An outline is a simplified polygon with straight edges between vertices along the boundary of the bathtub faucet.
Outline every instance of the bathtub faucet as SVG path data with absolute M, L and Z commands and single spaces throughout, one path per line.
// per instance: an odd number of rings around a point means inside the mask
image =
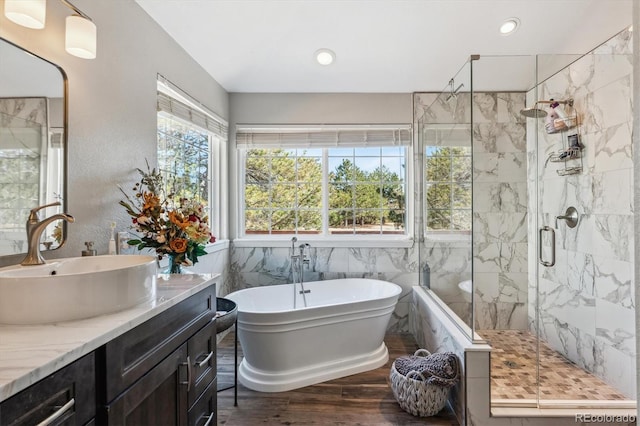
M 299 255 L 301 260 L 303 264 L 308 265 L 310 262 L 309 256 L 310 246 L 308 243 L 305 243 L 300 245 L 299 250 Z
M 304 265 L 309 265 L 310 261 L 309 250 L 310 252 L 310 246 L 308 243 L 304 243 L 299 246 L 298 254 L 296 254 L 295 245 L 297 241 L 297 237 L 293 236 L 291 240 L 292 244 L 291 263 L 291 270 L 293 282 L 294 298 L 294 309 L 296 308 L 297 296 L 298 293 L 296 285 L 299 284 L 301 289 L 299 292 L 303 296 L 304 306 L 307 306 L 306 296 L 311 290 L 304 290 Z

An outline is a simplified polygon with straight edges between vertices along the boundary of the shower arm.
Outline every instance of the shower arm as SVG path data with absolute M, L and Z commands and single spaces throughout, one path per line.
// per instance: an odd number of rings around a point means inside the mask
M 567 105 L 571 107 L 573 107 L 574 101 L 573 99 L 563 100 L 556 100 L 552 99 L 550 100 L 540 100 L 535 103 L 534 106 L 537 104 L 554 104 Z

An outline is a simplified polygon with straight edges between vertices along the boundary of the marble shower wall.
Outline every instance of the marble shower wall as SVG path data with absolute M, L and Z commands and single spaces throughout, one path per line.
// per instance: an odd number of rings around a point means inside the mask
M 473 211 L 473 258 L 476 329 L 525 329 L 527 320 L 527 178 L 526 134 L 525 123 L 519 112 L 524 106 L 526 94 L 514 92 L 474 93 L 472 107 L 469 101 L 469 94 L 459 94 L 455 102 L 448 102 L 437 94 L 427 93 L 417 94 L 415 98 L 416 123 L 452 124 L 473 133 Z M 435 239 L 428 236 L 422 246 L 421 265 L 427 262 L 431 269 L 431 289 L 468 325 L 471 320 L 471 306 L 468 296 L 461 292 L 457 283 L 471 277 L 471 242 L 468 236 L 453 235 L 448 238 L 442 235 Z M 416 224 L 416 229 L 422 229 L 421 220 Z M 471 108 L 475 122 L 471 126 Z
M 414 248 L 346 248 L 314 247 L 313 242 L 310 251 L 310 262 L 304 273 L 304 280 L 308 282 L 313 281 L 343 278 L 372 278 L 392 282 L 402 287 L 402 292 L 387 330 L 397 332 L 409 332 L 408 320 L 409 306 L 411 299 L 412 287 L 418 283 L 418 254 Z M 287 247 L 235 247 L 231 248 L 230 281 L 230 291 L 259 286 L 291 283 L 291 249 Z M 299 243 L 305 242 L 303 237 L 299 237 Z
M 627 30 L 545 81 L 538 87 L 540 99 L 574 99 L 580 125 L 564 133 L 546 134 L 543 124 L 530 119 L 528 144 L 531 178 L 535 178 L 535 171 L 538 166 L 539 203 L 538 225 L 554 226 L 554 219 L 572 205 L 581 214 L 577 227 L 570 230 L 561 220 L 556 231 L 556 266 L 542 269 L 539 281 L 540 334 L 552 347 L 580 366 L 600 377 L 631 398 L 635 398 L 635 359 L 635 301 L 633 276 L 634 262 L 632 127 L 632 62 L 631 35 Z M 562 177 L 555 172 L 563 163 L 544 163 L 550 153 L 559 150 L 567 135 L 579 133 L 583 146 L 583 173 Z M 529 322 L 535 331 L 534 305 L 529 306 Z M 535 281 L 530 281 L 529 300 L 535 301 Z M 529 253 L 536 253 L 535 241 L 530 241 Z M 535 153 L 535 131 L 539 139 L 538 151 Z M 536 232 L 535 224 L 531 222 L 529 232 Z M 571 165 L 580 164 L 580 160 L 572 160 Z M 529 105 L 534 94 L 528 94 Z M 534 269 L 535 257 L 529 267 Z M 535 210 L 529 210 L 533 218 Z
M 0 103 L 0 143 L 3 147 L 12 149 L 4 150 L 0 158 L 0 173 L 3 177 L 0 193 L 3 206 L 0 210 L 0 253 L 5 254 L 26 253 L 26 234 L 24 230 L 24 224 L 28 216 L 29 209 L 41 204 L 40 167 L 42 148 L 46 146 L 47 130 L 47 98 L 1 98 Z

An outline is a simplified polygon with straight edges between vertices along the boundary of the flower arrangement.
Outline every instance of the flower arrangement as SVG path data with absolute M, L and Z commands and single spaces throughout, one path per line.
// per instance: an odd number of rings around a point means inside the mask
M 150 170 L 147 163 L 147 172 L 137 169 L 141 176 L 141 180 L 133 186 L 135 194 L 132 198 L 120 187 L 126 199 L 119 202 L 132 218 L 133 227 L 141 238 L 127 241 L 129 245 L 135 246 L 139 249 L 148 248 L 154 248 L 160 260 L 165 255 L 170 255 L 171 272 L 179 272 L 179 265 L 174 268 L 174 264 L 190 266 L 198 262 L 198 256 L 206 254 L 204 244 L 215 242 L 215 238 L 211 233 L 208 223 L 208 218 L 201 203 L 183 198 L 176 199 L 175 195 L 166 193 L 163 175 L 155 169 Z

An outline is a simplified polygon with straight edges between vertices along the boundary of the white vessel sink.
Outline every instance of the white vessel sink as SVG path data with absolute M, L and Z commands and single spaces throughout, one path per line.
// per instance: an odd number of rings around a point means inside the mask
M 41 324 L 82 319 L 120 311 L 148 301 L 155 296 L 157 268 L 156 258 L 152 256 L 135 255 L 131 256 L 116 256 L 112 255 L 70 258 L 54 260 L 42 265 L 28 266 L 16 265 L 0 269 L 0 324 Z

